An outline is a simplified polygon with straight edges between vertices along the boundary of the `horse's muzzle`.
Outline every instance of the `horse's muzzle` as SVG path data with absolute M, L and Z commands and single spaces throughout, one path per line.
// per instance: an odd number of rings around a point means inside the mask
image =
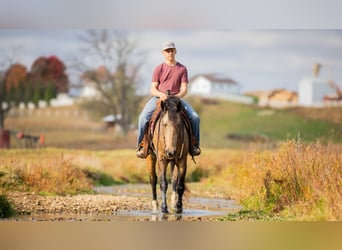
M 175 151 L 166 150 L 165 154 L 166 152 L 166 157 L 170 160 L 174 159 L 175 157 L 176 151 L 174 150 Z

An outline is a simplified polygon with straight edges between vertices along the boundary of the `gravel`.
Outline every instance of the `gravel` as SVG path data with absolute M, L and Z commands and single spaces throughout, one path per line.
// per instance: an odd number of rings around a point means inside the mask
M 157 215 L 152 215 L 150 206 L 151 202 L 150 198 L 143 197 L 119 196 L 104 194 L 86 194 L 71 196 L 42 196 L 34 193 L 20 192 L 12 192 L 7 195 L 17 213 L 15 217 L 10 218 L 10 220 L 23 220 L 46 221 L 114 221 L 118 220 L 133 221 L 166 220 L 199 221 L 208 221 L 215 220 L 218 216 L 199 215 L 189 216 Z M 188 209 L 208 209 L 208 207 L 199 205 L 189 204 L 185 200 L 184 205 Z

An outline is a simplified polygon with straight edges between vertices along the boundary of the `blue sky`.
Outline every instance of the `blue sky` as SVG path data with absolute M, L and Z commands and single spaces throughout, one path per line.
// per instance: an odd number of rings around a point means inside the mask
M 293 29 L 263 30 L 226 29 L 126 29 L 133 38 L 138 40 L 139 48 L 147 52 L 145 63 L 141 70 L 142 79 L 141 86 L 149 86 L 153 68 L 163 60 L 160 50 L 161 44 L 166 40 L 171 40 L 175 42 L 178 49 L 177 60 L 188 67 L 189 77 L 203 73 L 219 73 L 234 79 L 242 85 L 242 91 L 282 88 L 296 91 L 298 83 L 301 79 L 312 75 L 312 65 L 320 62 L 323 66 L 321 73 L 322 78 L 332 78 L 342 87 L 342 30 L 326 29 L 309 29 L 303 30 Z M 0 29 L 0 69 L 4 69 L 8 63 L 4 58 L 8 57 L 24 64 L 29 68 L 34 60 L 40 56 L 56 55 L 64 61 L 68 67 L 74 57 L 79 57 L 82 45 L 79 36 L 85 33 L 87 29 Z M 77 81 L 77 77 L 73 77 L 73 81 Z

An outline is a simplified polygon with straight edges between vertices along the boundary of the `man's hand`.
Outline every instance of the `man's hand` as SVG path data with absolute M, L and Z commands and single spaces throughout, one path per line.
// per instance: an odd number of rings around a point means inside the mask
M 163 92 L 160 96 L 160 100 L 163 101 L 165 101 L 168 97 L 168 95 L 164 93 Z

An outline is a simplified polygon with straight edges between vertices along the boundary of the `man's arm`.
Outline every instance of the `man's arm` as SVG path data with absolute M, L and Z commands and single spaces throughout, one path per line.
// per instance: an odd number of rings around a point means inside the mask
M 176 96 L 180 98 L 184 98 L 182 97 L 186 96 L 188 87 L 188 83 L 184 82 L 181 83 L 180 91 L 179 93 L 174 96 Z
M 160 92 L 157 88 L 159 83 L 157 82 L 152 82 L 150 90 L 151 95 L 157 97 L 158 97 L 163 101 L 167 99 L 167 97 L 166 93 L 164 93 Z

